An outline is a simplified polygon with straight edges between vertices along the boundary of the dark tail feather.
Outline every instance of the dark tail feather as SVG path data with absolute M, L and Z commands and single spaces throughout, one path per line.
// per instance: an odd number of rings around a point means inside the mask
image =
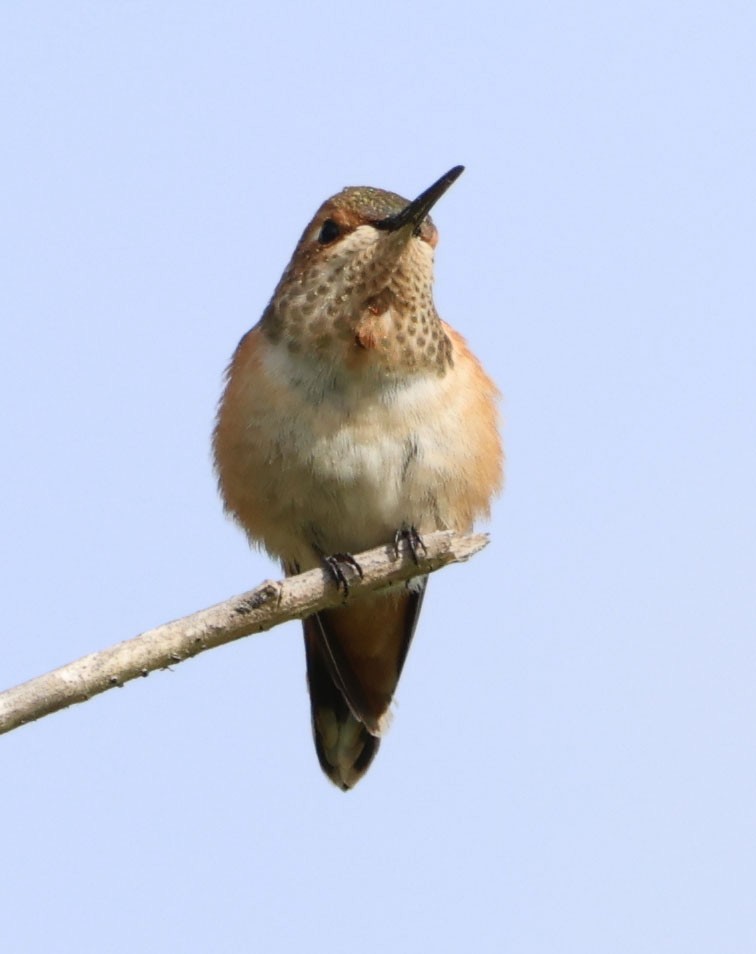
M 365 598 L 347 606 L 326 610 L 303 621 L 304 628 L 314 741 L 321 766 L 328 777 L 343 791 L 353 787 L 366 772 L 379 747 L 379 737 L 386 726 L 390 706 L 406 657 L 421 606 L 427 578 L 423 577 L 407 587 Z
M 333 665 L 327 654 L 324 637 L 318 617 L 313 616 L 303 620 L 313 734 L 317 755 L 322 769 L 335 785 L 345 791 L 353 787 L 366 772 L 380 746 L 380 739 L 369 732 L 363 723 L 354 717 L 341 690 L 336 683 L 332 674 Z

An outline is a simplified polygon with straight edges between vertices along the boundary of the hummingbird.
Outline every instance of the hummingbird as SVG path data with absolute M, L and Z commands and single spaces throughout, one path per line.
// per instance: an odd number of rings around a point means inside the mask
M 359 570 L 352 554 L 405 537 L 416 554 L 424 533 L 442 529 L 469 531 L 477 517 L 485 517 L 502 484 L 503 457 L 498 420 L 498 390 L 460 335 L 438 316 L 432 294 L 434 253 L 439 235 L 428 213 L 465 168 L 457 165 L 412 201 L 373 187 L 348 187 L 323 203 L 305 229 L 260 321 L 241 339 L 228 368 L 213 437 L 215 466 L 226 511 L 238 522 L 252 544 L 265 549 L 290 575 L 325 565 L 347 589 L 347 573 Z M 427 575 L 303 619 L 313 738 L 321 768 L 332 782 L 346 792 L 362 778 L 376 754 L 423 602 Z

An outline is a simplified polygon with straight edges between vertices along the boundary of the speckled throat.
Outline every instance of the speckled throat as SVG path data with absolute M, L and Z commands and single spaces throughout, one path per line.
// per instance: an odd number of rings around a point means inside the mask
M 418 371 L 443 376 L 452 363 L 452 346 L 435 308 L 432 295 L 433 249 L 428 237 L 435 228 L 428 218 L 421 229 L 384 232 L 367 223 L 355 225 L 337 246 L 326 251 L 310 241 L 307 229 L 263 316 L 261 325 L 270 341 L 284 343 L 292 355 L 337 369 L 339 373 L 397 378 Z

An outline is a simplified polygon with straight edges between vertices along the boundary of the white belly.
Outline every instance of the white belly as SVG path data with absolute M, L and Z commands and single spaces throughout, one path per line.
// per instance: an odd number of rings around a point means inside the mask
M 433 486 L 439 481 L 437 435 L 428 413 L 417 413 L 418 401 L 426 397 L 427 383 L 419 381 L 390 400 L 362 402 L 346 417 L 341 407 L 334 408 L 325 403 L 316 408 L 304 408 L 288 431 L 286 443 L 280 447 L 282 456 L 289 461 L 295 502 L 302 493 L 307 519 L 319 537 L 319 544 L 327 551 L 342 550 L 355 551 L 390 541 L 397 530 L 409 525 L 426 530 L 435 528 Z M 288 481 L 283 481 L 281 491 L 286 494 Z

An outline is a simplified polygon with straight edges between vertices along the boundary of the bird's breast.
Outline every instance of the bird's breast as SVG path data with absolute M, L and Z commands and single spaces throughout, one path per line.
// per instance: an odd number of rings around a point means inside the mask
M 433 375 L 382 387 L 372 394 L 342 392 L 325 396 L 315 405 L 300 393 L 295 400 L 297 406 L 287 426 L 274 438 L 283 465 L 281 491 L 291 490 L 290 497 L 305 500 L 308 518 L 320 536 L 319 545 L 327 551 L 338 550 L 357 551 L 391 539 L 394 532 L 406 523 L 425 528 L 432 511 L 432 487 L 438 479 L 438 463 L 443 453 L 434 410 L 441 396 L 439 379 Z
M 271 553 L 302 566 L 313 565 L 312 544 L 327 552 L 355 552 L 390 541 L 396 530 L 409 523 L 422 533 L 446 527 L 467 528 L 475 513 L 484 513 L 500 470 L 500 452 L 496 435 L 493 385 L 476 396 L 473 386 L 480 368 L 458 346 L 457 359 L 444 376 L 431 371 L 401 376 L 352 374 L 299 354 L 291 354 L 283 342 L 271 345 L 257 328 L 243 341 L 231 366 L 228 385 L 220 409 L 215 441 L 216 461 L 225 502 L 253 539 L 263 543 Z M 493 461 L 486 470 L 484 456 Z

